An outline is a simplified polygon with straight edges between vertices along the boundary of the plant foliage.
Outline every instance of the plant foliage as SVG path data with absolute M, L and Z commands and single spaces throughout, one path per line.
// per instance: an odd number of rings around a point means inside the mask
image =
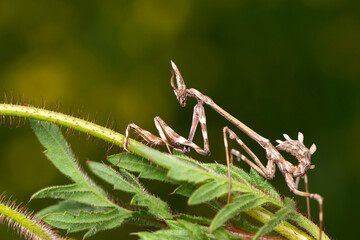
M 43 189 L 34 194 L 31 198 L 42 198 L 47 197 L 59 199 L 63 199 L 89 205 L 91 211 L 79 210 L 78 213 L 63 212 L 63 204 L 60 203 L 57 208 L 53 205 L 52 212 L 42 217 L 43 221 L 53 226 L 61 229 L 65 229 L 69 232 L 75 232 L 83 230 L 87 230 L 85 237 L 93 235 L 98 231 L 116 227 L 120 225 L 127 217 L 131 216 L 131 211 L 121 207 L 109 200 L 107 195 L 104 190 L 93 182 L 80 168 L 72 152 L 61 133 L 60 129 L 55 125 L 45 122 L 39 122 L 35 120 L 30 120 L 31 125 L 40 141 L 46 149 L 44 152 L 51 162 L 65 175 L 75 183 L 62 186 L 54 186 Z M 104 208 L 103 211 L 99 211 L 98 207 Z M 62 211 L 57 213 L 57 209 Z

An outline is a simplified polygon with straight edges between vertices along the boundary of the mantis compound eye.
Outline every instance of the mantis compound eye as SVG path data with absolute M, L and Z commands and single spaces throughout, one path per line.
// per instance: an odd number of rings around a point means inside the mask
M 178 100 L 181 106 L 184 107 L 186 106 L 187 96 L 186 90 L 182 90 L 182 89 L 178 91 Z

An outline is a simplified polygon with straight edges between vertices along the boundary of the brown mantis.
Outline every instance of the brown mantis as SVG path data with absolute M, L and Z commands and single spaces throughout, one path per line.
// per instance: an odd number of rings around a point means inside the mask
M 254 131 L 217 105 L 212 99 L 193 88 L 188 89 L 176 65 L 171 60 L 172 70 L 172 75 L 170 83 L 179 102 L 183 108 L 186 104 L 187 98 L 192 97 L 196 99 L 198 103 L 194 107 L 192 123 L 188 139 L 181 136 L 172 129 L 158 116 L 154 118 L 155 125 L 159 133 L 160 137 L 156 136 L 133 123 L 129 124 L 126 129 L 124 145 L 125 151 L 129 142 L 129 135 L 131 127 L 143 138 L 149 143 L 157 145 L 165 145 L 171 154 L 170 147 L 181 152 L 189 152 L 191 148 L 203 155 L 210 155 L 204 106 L 205 103 L 246 134 L 260 145 L 265 151 L 268 162 L 266 168 L 258 158 L 231 129 L 226 126 L 223 129 L 224 142 L 226 153 L 226 158 L 228 169 L 229 186 L 228 201 L 230 201 L 231 189 L 231 181 L 230 166 L 233 162 L 233 156 L 236 156 L 239 161 L 242 160 L 248 164 L 254 169 L 267 179 L 273 179 L 275 175 L 276 165 L 283 175 L 288 186 L 293 193 L 307 198 L 308 218 L 310 214 L 309 198 L 315 199 L 319 205 L 319 220 L 320 234 L 319 238 L 321 240 L 323 220 L 323 197 L 318 194 L 308 192 L 308 181 L 306 173 L 308 169 L 313 169 L 315 165 L 311 165 L 311 156 L 316 150 L 315 143 L 308 149 L 303 143 L 304 137 L 302 133 L 298 133 L 298 140 L 292 140 L 288 135 L 284 134 L 285 141 L 277 140 L 278 144 L 275 148 L 271 142 Z M 228 138 L 235 140 L 253 160 L 252 161 L 235 149 L 232 149 L 229 155 L 228 142 Z M 202 148 L 192 142 L 196 130 L 199 123 L 200 122 L 204 143 L 204 147 Z M 280 154 L 279 150 L 287 152 L 294 156 L 299 161 L 299 165 L 295 166 L 289 162 Z M 304 178 L 306 190 L 305 192 L 298 190 L 299 177 Z M 176 79 L 176 86 L 174 80 L 174 75 Z M 295 176 L 296 182 L 294 180 Z

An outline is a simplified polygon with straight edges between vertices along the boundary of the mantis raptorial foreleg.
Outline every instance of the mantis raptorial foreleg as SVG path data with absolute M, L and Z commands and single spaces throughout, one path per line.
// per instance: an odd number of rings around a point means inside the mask
M 207 131 L 206 119 L 204 107 L 202 102 L 197 102 L 199 103 L 195 105 L 193 113 L 192 122 L 192 123 L 188 139 L 191 143 L 193 140 L 193 138 L 197 127 L 199 122 L 200 122 L 204 144 L 204 151 L 207 153 L 203 155 L 210 155 L 209 143 Z M 186 145 L 187 152 L 190 151 L 189 147 L 187 146 Z
M 167 148 L 170 154 L 172 153 L 170 147 L 180 152 L 188 152 L 188 148 L 192 148 L 200 154 L 204 155 L 208 155 L 209 153 L 208 147 L 203 149 L 191 141 L 181 136 L 177 133 L 171 128 L 159 117 L 154 118 L 155 125 L 159 133 L 160 137 L 158 137 L 146 130 L 145 130 L 133 123 L 128 125 L 125 133 L 124 148 L 126 151 L 129 141 L 130 129 L 134 129 L 144 140 L 151 144 L 156 145 L 165 145 Z

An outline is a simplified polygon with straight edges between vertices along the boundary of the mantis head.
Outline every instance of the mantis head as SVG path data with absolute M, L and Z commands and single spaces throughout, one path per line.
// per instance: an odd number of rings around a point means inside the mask
M 172 87 L 173 87 L 175 95 L 176 95 L 179 102 L 182 107 L 186 106 L 187 96 L 186 90 L 186 86 L 180 72 L 177 67 L 173 61 L 171 61 L 172 68 L 171 72 L 172 72 L 171 82 L 170 82 Z M 174 79 L 174 74 L 176 78 L 176 84 L 175 86 Z

